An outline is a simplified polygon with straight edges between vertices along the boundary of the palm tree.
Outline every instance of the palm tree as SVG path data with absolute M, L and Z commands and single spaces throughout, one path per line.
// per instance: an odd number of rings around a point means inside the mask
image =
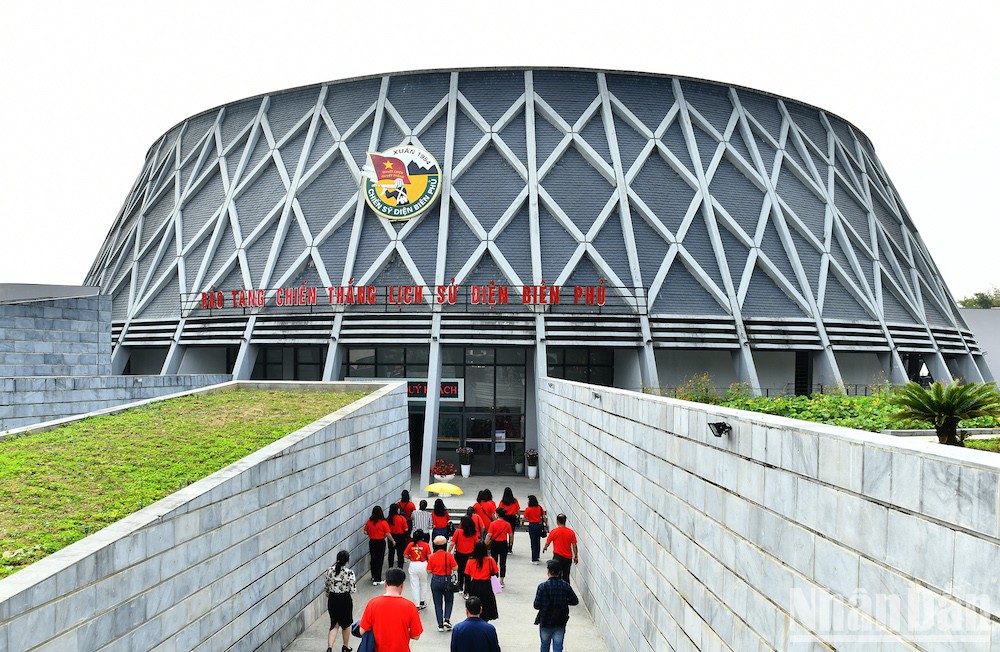
M 1000 393 L 993 382 L 983 383 L 974 382 L 962 385 L 955 381 L 946 385 L 937 381 L 927 389 L 912 381 L 895 391 L 890 400 L 892 404 L 903 408 L 892 417 L 903 420 L 917 420 L 931 422 L 934 426 L 940 443 L 951 445 L 962 445 L 957 433 L 958 423 L 963 420 L 984 416 L 1000 417 Z

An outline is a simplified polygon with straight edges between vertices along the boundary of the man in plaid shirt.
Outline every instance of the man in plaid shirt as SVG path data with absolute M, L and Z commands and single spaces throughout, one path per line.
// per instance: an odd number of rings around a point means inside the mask
M 551 560 L 546 563 L 548 579 L 537 587 L 533 607 L 538 610 L 535 622 L 539 627 L 542 652 L 546 652 L 551 649 L 555 652 L 562 652 L 566 626 L 569 616 L 569 606 L 579 604 L 579 600 L 569 583 L 561 578 L 562 566 L 557 560 Z

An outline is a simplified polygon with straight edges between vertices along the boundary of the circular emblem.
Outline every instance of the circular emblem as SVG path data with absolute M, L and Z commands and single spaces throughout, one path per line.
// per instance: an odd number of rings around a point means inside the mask
M 392 220 L 407 220 L 419 215 L 431 206 L 439 194 L 441 169 L 433 156 L 424 150 L 410 145 L 403 145 L 378 153 L 368 152 L 369 165 L 364 170 L 363 187 L 366 203 L 379 216 Z

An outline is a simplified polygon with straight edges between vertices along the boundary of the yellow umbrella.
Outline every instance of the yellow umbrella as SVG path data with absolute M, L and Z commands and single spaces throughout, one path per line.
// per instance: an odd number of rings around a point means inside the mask
M 432 493 L 454 495 L 462 495 L 463 491 L 459 486 L 445 482 L 436 482 L 425 487 L 425 491 Z

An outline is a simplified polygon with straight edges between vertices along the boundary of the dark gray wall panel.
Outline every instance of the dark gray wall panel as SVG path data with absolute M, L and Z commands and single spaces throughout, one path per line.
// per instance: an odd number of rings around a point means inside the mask
M 438 203 L 418 218 L 420 221 L 403 242 L 410 256 L 426 284 L 433 284 L 435 280 L 438 233 L 441 203 Z
M 496 124 L 499 119 L 517 100 L 525 91 L 525 82 L 524 73 L 519 71 L 498 71 L 491 74 L 485 74 L 478 72 L 459 73 L 459 90 L 476 108 L 479 113 L 491 126 Z
M 742 307 L 743 317 L 780 318 L 799 318 L 808 317 L 776 284 L 774 280 L 769 276 L 758 266 L 753 272 L 747 294 Z
M 272 134 L 276 141 L 280 141 L 289 131 L 298 122 L 315 106 L 318 98 L 319 88 L 312 87 L 301 90 L 271 95 L 267 116 Z
M 732 104 L 728 96 L 728 88 L 713 84 L 708 84 L 690 80 L 681 81 L 681 87 L 685 100 L 699 112 L 720 134 L 724 134 L 733 109 Z
M 331 85 L 328 91 L 325 106 L 339 131 L 342 135 L 376 102 L 382 79 L 376 78 L 351 81 Z
M 598 91 L 596 74 L 589 72 L 555 71 L 544 70 L 533 73 L 534 92 L 541 97 L 554 109 L 558 112 L 569 125 L 573 126 L 586 110 L 598 96 Z
M 609 166 L 613 163 L 609 147 L 608 138 L 604 128 L 600 113 L 598 112 L 580 132 L 580 136 L 598 153 Z
M 442 99 L 446 97 L 448 93 L 450 75 L 446 73 L 397 76 L 390 81 L 387 99 L 400 114 L 411 129 L 415 128 L 438 103 Z
M 490 231 L 524 187 L 525 182 L 494 147 L 490 146 L 468 171 L 455 181 L 454 185 L 464 200 L 479 220 L 485 230 Z
M 357 166 L 361 168 L 365 166 L 367 162 L 367 154 L 370 146 L 373 124 L 368 122 L 353 135 L 347 139 L 346 144 Z
M 617 144 L 623 167 L 626 172 L 630 169 L 649 140 L 636 131 L 620 117 L 615 115 L 615 130 L 617 138 Z
M 692 162 L 691 155 L 682 131 L 679 121 L 675 120 L 667 130 L 661 140 L 678 160 L 689 170 L 693 173 L 697 170 Z
M 619 75 L 611 74 L 607 76 L 608 87 L 611 93 L 625 105 L 651 131 L 655 131 L 674 104 L 674 95 L 671 81 L 660 77 L 637 75 Z
M 593 241 L 594 246 L 608 264 L 626 286 L 634 286 L 629 264 L 629 259 L 625 245 L 619 209 L 615 208 Z
M 667 275 L 663 286 L 650 307 L 651 314 L 658 315 L 697 315 L 724 316 L 729 314 L 697 281 L 688 269 L 676 259 Z
M 581 231 L 586 234 L 613 193 L 613 188 L 603 176 L 587 163 L 575 148 L 570 148 L 550 174 L 542 180 L 542 185 Z
M 549 284 L 554 283 L 566 264 L 577 245 L 573 238 L 543 207 L 539 212 L 540 243 L 542 262 L 542 279 Z
M 216 111 L 211 113 L 195 117 L 189 120 L 187 124 L 183 135 L 181 139 L 181 161 L 187 158 L 195 150 L 200 149 L 202 139 L 212 131 L 217 117 Z
M 678 228 L 694 197 L 695 192 L 663 159 L 660 155 L 654 153 L 645 163 L 642 170 L 630 186 L 662 223 L 676 236 Z
M 764 199 L 763 193 L 725 157 L 720 163 L 710 185 L 710 189 L 713 195 L 723 206 L 729 214 L 746 233 L 751 239 L 755 235 L 761 212 Z
M 518 275 L 524 284 L 531 284 L 533 278 L 531 260 L 531 247 L 527 244 L 531 241 L 529 212 L 525 204 L 519 211 L 515 217 L 497 237 L 496 242 L 510 265 Z
M 243 101 L 227 106 L 221 126 L 221 131 L 223 147 L 227 147 L 240 132 L 254 121 L 260 108 L 261 99 L 253 99 L 251 100 Z
M 761 124 L 775 141 L 780 141 L 780 135 L 783 118 L 778 108 L 776 98 L 756 94 L 745 90 L 740 90 L 738 93 L 740 101 L 746 111 Z
M 549 157 L 565 135 L 542 116 L 536 113 L 535 120 L 535 131 L 536 157 L 538 165 L 541 166 Z
M 315 238 L 348 202 L 353 203 L 352 199 L 357 193 L 357 186 L 345 162 L 339 158 L 319 175 L 314 182 L 299 193 L 297 199 L 313 236 Z
M 641 217 L 637 209 L 633 205 L 631 212 L 633 217 L 632 226 L 636 244 L 641 275 L 645 287 L 649 287 L 656 275 L 669 248 L 669 243 L 660 236 L 658 232 Z
M 525 164 L 527 163 L 527 153 L 526 122 L 525 113 L 521 110 L 499 134 L 501 138 L 507 146 L 517 156 L 518 160 Z

